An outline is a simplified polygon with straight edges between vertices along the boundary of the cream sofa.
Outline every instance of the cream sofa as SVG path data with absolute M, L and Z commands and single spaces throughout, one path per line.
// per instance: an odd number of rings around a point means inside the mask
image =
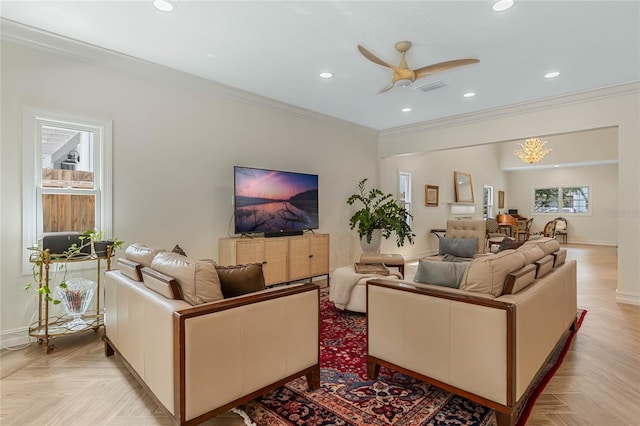
M 518 409 L 528 388 L 565 331 L 575 326 L 577 309 L 576 292 L 576 264 L 574 260 L 566 261 L 566 250 L 560 249 L 557 241 L 548 238 L 526 243 L 518 249 L 477 257 L 468 264 L 458 289 L 408 281 L 371 280 L 367 285 L 367 316 L 368 338 L 367 368 L 370 380 L 378 376 L 380 365 L 397 370 L 495 409 L 499 425 L 514 425 Z
M 319 287 L 314 284 L 293 285 L 264 290 L 226 299 L 220 299 L 221 291 L 210 282 L 216 267 L 212 261 L 192 261 L 182 256 L 148 253 L 118 260 L 121 269 L 108 271 L 105 276 L 105 352 L 107 356 L 118 354 L 132 373 L 176 424 L 198 424 L 304 374 L 311 389 L 319 389 L 320 379 L 319 356 Z M 198 300 L 195 305 L 181 299 Z M 221 300 L 202 302 L 209 298 Z M 167 271 L 175 271 L 172 277 Z

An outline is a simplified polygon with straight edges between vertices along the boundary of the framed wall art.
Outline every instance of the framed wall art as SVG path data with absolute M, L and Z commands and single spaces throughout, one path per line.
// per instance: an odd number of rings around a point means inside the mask
M 439 186 L 431 185 L 425 185 L 425 206 L 430 207 L 438 207 L 439 203 Z
M 503 209 L 504 207 L 504 195 L 505 195 L 504 191 L 498 191 L 498 207 L 499 209 Z

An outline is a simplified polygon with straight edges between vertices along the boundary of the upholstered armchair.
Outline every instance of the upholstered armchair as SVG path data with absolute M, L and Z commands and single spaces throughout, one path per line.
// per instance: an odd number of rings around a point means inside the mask
M 477 253 L 486 253 L 486 245 L 485 241 L 486 237 L 486 225 L 484 219 L 451 219 L 447 221 L 446 233 L 446 237 L 451 238 L 470 238 L 477 237 Z

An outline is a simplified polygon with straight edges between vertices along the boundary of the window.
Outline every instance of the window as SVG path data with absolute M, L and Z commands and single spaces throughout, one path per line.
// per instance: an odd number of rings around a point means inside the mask
M 567 214 L 584 214 L 590 212 L 590 206 L 589 202 L 590 190 L 590 186 L 581 186 L 577 187 L 556 187 L 538 188 L 534 189 L 534 213 L 547 213 L 554 214 L 558 213 Z
M 36 245 L 45 232 L 101 230 L 107 230 L 107 237 L 111 236 L 111 122 L 64 116 L 55 113 L 25 109 L 23 116 L 24 135 L 23 158 L 23 243 L 25 247 Z M 25 272 L 31 269 L 26 255 L 24 265 Z
M 483 218 L 486 219 L 494 216 L 493 213 L 493 197 L 494 199 L 493 191 L 493 187 L 485 185 L 483 188 Z
M 398 202 L 400 206 L 405 208 L 410 214 L 412 210 L 411 195 L 411 173 L 405 172 L 400 171 L 398 176 L 399 188 L 398 192 L 399 196 L 398 198 Z M 411 226 L 411 217 L 408 216 L 406 219 L 407 224 Z

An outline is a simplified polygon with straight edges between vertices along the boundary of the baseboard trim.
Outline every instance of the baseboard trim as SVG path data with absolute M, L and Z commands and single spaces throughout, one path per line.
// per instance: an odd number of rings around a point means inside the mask
M 619 303 L 634 305 L 640 305 L 640 295 L 636 294 L 620 292 L 620 290 L 616 290 L 616 302 Z
M 0 347 L 3 349 L 10 349 L 8 350 L 17 349 L 21 349 L 20 346 L 24 346 L 31 343 L 31 339 L 28 333 L 27 327 L 17 329 L 9 330 L 0 333 Z

